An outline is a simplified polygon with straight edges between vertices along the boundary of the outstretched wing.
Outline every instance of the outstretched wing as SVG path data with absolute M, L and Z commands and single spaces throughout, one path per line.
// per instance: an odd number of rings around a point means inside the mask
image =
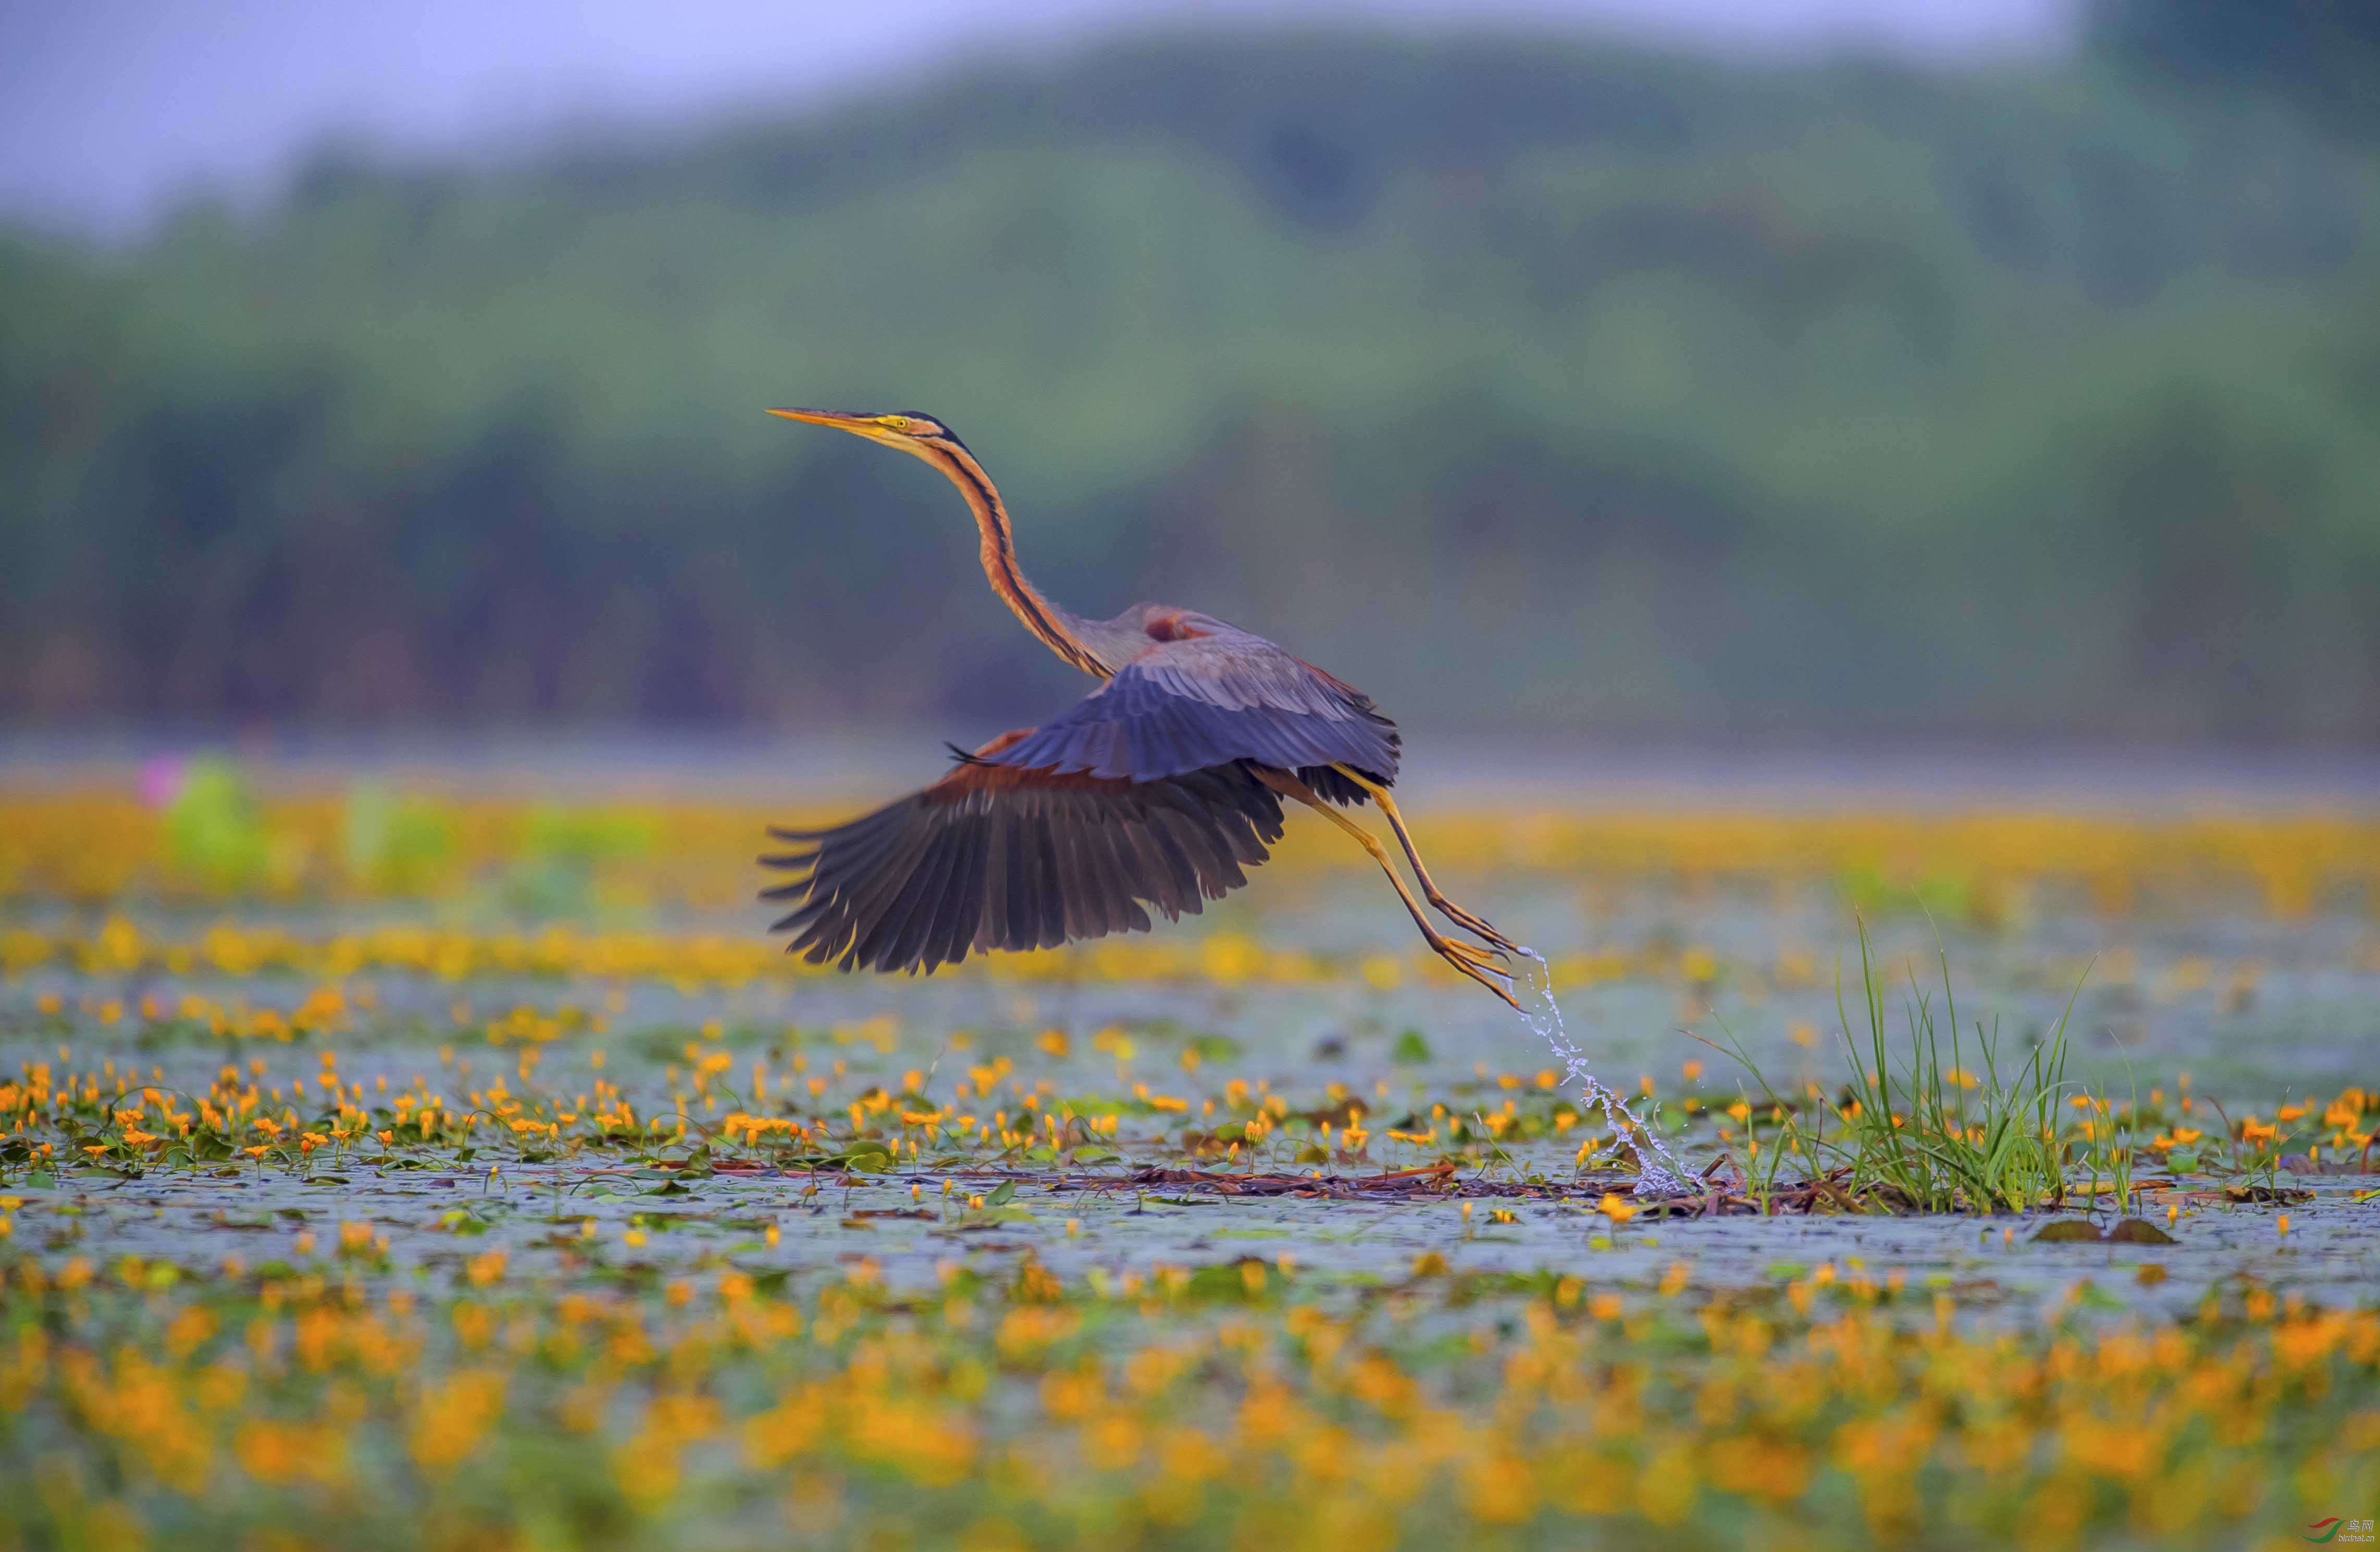
M 997 739 L 931 786 L 848 824 L 823 831 L 771 831 L 794 849 L 761 861 L 801 875 L 762 897 L 799 903 L 771 929 L 795 934 L 787 948 L 818 964 L 835 959 L 843 970 L 927 971 L 991 949 L 1026 949 L 1151 927 L 1148 906 L 1172 919 L 1246 883 L 1245 869 L 1263 862 L 1281 833 L 1281 800 L 1238 763 L 1147 782 L 1013 767 L 992 758 L 1032 734 L 1029 729 Z
M 1342 762 L 1386 784 L 1396 776 L 1401 739 L 1394 726 L 1362 692 L 1257 636 L 1226 627 L 1206 634 L 1160 642 L 1135 658 L 1070 711 L 990 758 L 1003 765 L 1149 783 L 1245 759 L 1302 773 L 1328 773 L 1333 797 L 1342 787 L 1360 801 L 1361 791 L 1326 769 Z

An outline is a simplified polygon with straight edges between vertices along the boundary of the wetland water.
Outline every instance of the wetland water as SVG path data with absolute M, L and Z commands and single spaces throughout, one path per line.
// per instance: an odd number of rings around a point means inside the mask
M 29 763 L 0 795 L 0 1472 L 19 1544 L 216 1544 L 272 1533 L 401 1546 L 492 1536 L 589 1545 L 1218 1543 L 1261 1525 L 1293 1544 L 1494 1534 L 1525 1545 L 1630 1544 L 1689 1522 L 1701 1540 L 1986 1543 L 2059 1526 L 2065 1542 L 2237 1545 L 2380 1498 L 2380 1206 L 2361 1167 L 2380 1113 L 2380 818 L 2315 776 L 2260 788 L 2176 771 L 2134 809 L 2070 775 L 1887 792 L 1803 779 L 1761 788 L 1659 780 L 1560 806 L 1512 762 L 1492 814 L 1460 780 L 1415 808 L 1423 848 L 1451 893 L 1547 952 L 1567 1034 L 1694 1175 L 1776 1133 L 1704 1037 L 1732 1036 L 1795 1104 L 1842 1104 L 1838 959 L 1858 1020 L 1853 910 L 1872 925 L 1897 1021 L 1949 959 L 1962 1020 L 1996 1027 L 2003 1063 L 2069 1021 L 2069 1138 L 2122 1119 L 2139 1216 L 2175 1244 L 2034 1242 L 2055 1214 L 1662 1217 L 1637 1210 L 1612 1130 L 1523 1020 L 1417 958 L 1400 909 L 1363 864 L 1298 836 L 1246 890 L 1154 935 L 905 981 L 793 973 L 760 938 L 746 778 L 575 765 L 579 807 L 540 804 L 540 766 L 403 775 L 422 853 L 358 851 L 359 799 L 327 761 L 250 792 L 255 873 L 211 876 L 130 794 L 134 766 Z

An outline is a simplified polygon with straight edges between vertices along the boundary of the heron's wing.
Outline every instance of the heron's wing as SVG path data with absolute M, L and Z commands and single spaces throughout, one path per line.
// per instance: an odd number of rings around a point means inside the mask
M 1001 764 L 1150 783 L 1243 759 L 1300 772 L 1343 763 L 1386 783 L 1395 780 L 1401 735 L 1364 693 L 1257 636 L 1226 628 L 1214 633 L 1154 644 L 1073 709 L 990 757 Z
M 1150 928 L 1149 906 L 1172 919 L 1246 883 L 1244 869 L 1263 862 L 1281 833 L 1281 800 L 1243 765 L 1231 764 L 1147 783 L 1017 768 L 968 756 L 941 781 L 844 825 L 819 832 L 771 831 L 793 849 L 761 861 L 800 875 L 762 898 L 798 902 L 772 929 L 795 934 L 787 950 L 847 970 L 926 971 L 990 949 L 1025 949 Z

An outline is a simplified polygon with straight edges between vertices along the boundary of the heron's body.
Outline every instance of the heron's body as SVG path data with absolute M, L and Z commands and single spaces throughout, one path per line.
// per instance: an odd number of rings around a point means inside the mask
M 1050 602 L 1018 570 L 1008 516 L 995 487 L 965 446 L 931 417 L 779 410 L 771 412 L 839 427 L 906 450 L 938 467 L 961 490 L 977 519 L 987 578 L 1028 629 L 1063 659 L 1103 681 L 1083 702 L 1040 727 L 1015 729 L 970 752 L 935 784 L 847 825 L 817 832 L 774 831 L 796 849 L 763 861 L 802 875 L 767 896 L 799 902 L 776 926 L 795 935 L 788 949 L 849 970 L 929 971 L 978 951 L 1033 948 L 1150 927 L 1149 907 L 1172 919 L 1243 885 L 1282 832 L 1282 800 L 1308 804 L 1356 837 L 1384 867 L 1435 951 L 1511 1001 L 1493 955 L 1513 947 L 1483 922 L 1446 901 L 1428 878 L 1388 793 L 1398 775 L 1400 734 L 1366 694 L 1262 638 L 1192 609 L 1142 603 L 1108 620 L 1086 620 Z M 1445 938 L 1431 926 L 1374 837 L 1330 807 L 1372 801 L 1388 816 L 1432 906 L 1495 947 L 1486 952 Z

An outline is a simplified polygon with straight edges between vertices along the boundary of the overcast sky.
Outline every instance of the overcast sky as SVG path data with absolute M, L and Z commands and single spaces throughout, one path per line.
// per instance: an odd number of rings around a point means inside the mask
M 1621 26 L 1735 48 L 1810 50 L 1853 44 L 1942 55 L 2028 50 L 2054 43 L 2071 0 L 0 0 L 0 213 L 86 228 L 124 230 L 193 187 L 262 188 L 309 146 L 334 135 L 429 154 L 512 142 L 577 125 L 624 118 L 680 119 L 763 104 L 798 104 L 983 52 L 1040 52 L 1139 25 L 1318 21 L 1359 16 L 1425 25 L 1492 20 L 1562 26 Z

